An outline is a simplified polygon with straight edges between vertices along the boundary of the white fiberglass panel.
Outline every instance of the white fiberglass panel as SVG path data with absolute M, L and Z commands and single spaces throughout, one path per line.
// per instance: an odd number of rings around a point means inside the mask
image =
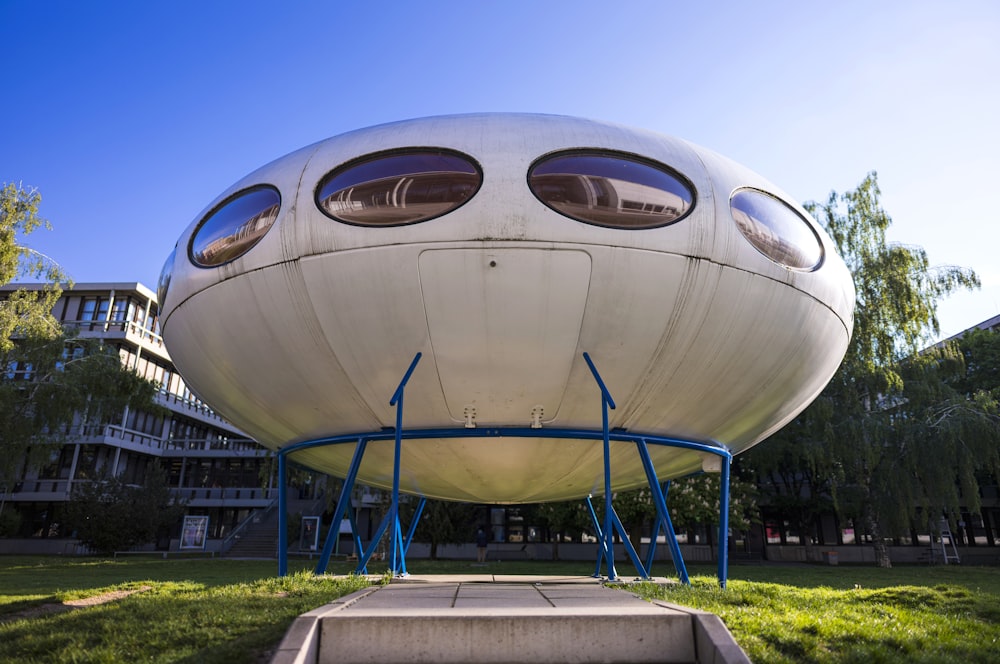
M 419 255 L 419 273 L 431 344 L 443 390 L 452 418 L 460 422 L 473 415 L 476 423 L 528 424 L 534 420 L 546 423 L 556 417 L 578 349 L 578 339 L 586 305 L 591 271 L 590 255 L 582 251 L 517 248 L 428 250 Z

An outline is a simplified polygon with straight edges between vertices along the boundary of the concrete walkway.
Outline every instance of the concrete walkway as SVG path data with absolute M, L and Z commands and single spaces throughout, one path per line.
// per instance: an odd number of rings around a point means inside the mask
M 537 662 L 560 663 L 619 662 L 633 664 L 644 662 L 749 662 L 717 616 L 661 602 L 648 602 L 619 587 L 607 586 L 593 577 L 553 577 L 482 575 L 414 576 L 393 580 L 389 585 L 364 589 L 299 617 L 288 631 L 271 664 L 426 663 L 445 664 Z

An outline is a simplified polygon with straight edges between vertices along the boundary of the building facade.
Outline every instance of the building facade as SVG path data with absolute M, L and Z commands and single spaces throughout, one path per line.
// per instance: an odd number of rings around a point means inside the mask
M 58 539 L 72 537 L 72 524 L 65 523 L 61 516 L 75 485 L 112 474 L 130 483 L 141 483 L 150 464 L 158 463 L 167 471 L 172 492 L 186 504 L 187 514 L 209 516 L 209 539 L 222 539 L 255 510 L 269 507 L 276 497 L 270 452 L 233 427 L 188 389 L 182 377 L 176 372 L 159 334 L 158 306 L 155 293 L 140 283 L 81 283 L 65 291 L 52 311 L 57 320 L 83 338 L 96 338 L 117 349 L 123 364 L 160 386 L 156 400 L 165 410 L 166 415 L 125 409 L 119 420 L 97 427 L 78 427 L 68 432 L 67 443 L 53 453 L 49 463 L 40 468 L 24 467 L 18 479 L 4 495 L 5 509 L 16 510 L 20 518 L 16 537 Z M 0 287 L 0 296 L 17 288 L 38 288 L 42 286 L 20 284 Z M 169 542 L 159 541 L 159 548 L 169 547 Z

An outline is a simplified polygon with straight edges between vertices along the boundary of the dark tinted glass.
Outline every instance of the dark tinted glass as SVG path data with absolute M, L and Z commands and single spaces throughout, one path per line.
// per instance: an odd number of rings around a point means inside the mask
M 232 261 L 250 250 L 266 233 L 276 219 L 280 206 L 280 196 L 277 190 L 269 186 L 261 186 L 238 193 L 206 217 L 195 232 L 190 245 L 190 257 L 195 264 L 204 267 L 213 267 Z
M 756 190 L 740 190 L 730 198 L 733 217 L 739 229 L 756 249 L 775 262 L 787 267 L 805 270 L 815 269 L 822 262 L 823 252 L 820 240 L 810 224 L 798 213 L 779 199 Z
M 578 220 L 598 225 L 623 229 L 641 229 L 662 226 L 678 220 L 690 211 L 694 201 L 692 190 L 682 179 L 663 166 L 628 156 L 615 154 L 574 152 L 548 157 L 536 163 L 529 173 L 529 185 L 534 194 L 545 204 L 561 213 Z
M 455 153 L 435 151 L 415 151 L 379 155 L 335 169 L 321 181 L 317 191 L 317 205 L 334 219 L 354 224 L 385 226 L 409 224 L 428 220 L 445 214 L 461 206 L 475 194 L 482 181 L 480 171 L 470 158 Z

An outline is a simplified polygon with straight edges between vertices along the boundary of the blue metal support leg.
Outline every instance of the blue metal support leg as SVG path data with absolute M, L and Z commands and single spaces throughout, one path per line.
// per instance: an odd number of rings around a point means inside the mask
M 682 583 L 690 586 L 690 582 L 684 561 L 679 546 L 666 503 L 666 499 L 672 482 L 668 481 L 662 485 L 662 513 L 660 517 L 661 521 L 664 525 L 665 535 L 675 568 Z
M 666 496 L 670 483 L 659 484 L 646 445 L 651 444 L 689 450 L 705 455 L 716 455 L 723 459 L 720 494 L 720 531 L 719 568 L 720 585 L 724 587 L 728 566 L 728 517 L 731 452 L 723 445 L 711 441 L 703 442 L 609 429 L 607 408 L 614 408 L 614 403 L 588 355 L 583 354 L 602 391 L 603 429 L 512 427 L 484 427 L 476 429 L 452 427 L 402 430 L 401 411 L 397 411 L 397 427 L 321 438 L 288 445 L 278 453 L 280 522 L 281 532 L 287 532 L 287 510 L 286 461 L 292 453 L 324 446 L 346 444 L 357 445 L 359 441 L 417 440 L 490 437 L 500 438 L 506 436 L 532 438 L 573 439 L 604 442 L 605 453 L 605 517 L 603 526 L 599 523 L 589 496 L 587 504 L 600 544 L 594 577 L 599 577 L 602 565 L 607 562 L 611 580 L 615 576 L 613 556 L 614 508 L 608 506 L 610 494 L 608 479 L 610 475 L 609 453 L 610 441 L 637 443 L 658 512 L 657 531 L 662 528 L 671 550 L 671 554 L 682 582 L 689 582 L 666 504 Z M 348 510 L 356 551 L 362 560 L 357 572 L 367 573 L 366 564 L 390 524 L 400 533 L 403 529 L 395 522 L 398 517 L 398 483 L 394 502 L 397 509 L 391 516 L 393 520 L 383 520 L 367 554 L 363 549 L 354 512 Z M 396 533 L 394 540 L 397 549 L 403 555 L 396 558 L 400 563 L 408 550 L 414 526 L 405 540 Z M 397 391 L 394 402 L 398 402 L 403 386 L 416 364 L 418 354 Z M 279 570 L 287 573 L 287 557 L 279 554 Z M 280 535 L 280 546 L 287 549 L 287 536 Z M 645 569 L 650 570 L 653 562 L 647 562 Z M 654 560 L 651 550 L 648 561 Z
M 318 575 L 325 573 L 336 541 L 340 536 L 340 524 L 346 513 L 350 515 L 350 501 L 357 475 L 367 444 L 367 439 L 361 438 L 357 445 L 335 509 L 330 529 L 328 533 L 317 565 L 314 572 Z
M 277 455 L 278 461 L 278 488 L 279 492 L 278 501 L 278 577 L 286 577 L 288 572 L 287 539 L 287 502 L 286 479 L 286 455 L 280 450 Z
M 405 548 L 400 520 L 397 506 L 394 521 L 394 530 L 395 538 L 392 549 L 392 558 L 390 568 L 393 572 L 394 576 L 401 577 L 407 576 L 405 560 Z
M 363 554 L 363 544 L 360 535 L 359 529 L 357 525 L 356 516 L 353 510 L 348 510 L 352 536 L 354 543 L 354 550 L 356 553 L 359 560 Z M 367 568 L 364 567 L 356 570 L 356 573 L 361 574 L 367 574 Z
M 354 573 L 361 574 L 367 574 L 367 565 L 395 515 L 391 505 L 376 530 L 372 538 L 366 551 L 362 551 L 359 555 L 359 562 Z
M 666 490 L 662 491 L 645 441 L 640 439 L 636 441 L 637 449 L 645 471 L 659 519 L 663 526 L 668 545 L 670 549 L 675 568 L 682 583 L 690 585 L 686 569 L 667 508 L 666 501 Z M 669 481 L 663 485 L 665 489 L 669 489 Z
M 401 543 L 402 539 L 398 517 L 402 430 L 403 420 L 403 407 L 405 387 L 422 355 L 419 351 L 413 359 L 390 401 L 390 406 L 396 406 L 396 420 L 392 504 L 391 511 L 393 515 L 391 542 L 391 566 L 390 570 L 394 576 L 405 576 L 406 572 Z
M 612 513 L 614 525 L 618 532 L 622 540 L 626 552 L 639 574 L 640 578 L 649 579 L 649 573 L 640 560 L 639 556 L 631 542 L 617 513 Z
M 603 530 L 598 519 L 592 503 L 591 496 L 587 495 L 586 502 L 598 542 L 598 553 L 595 570 L 592 576 L 595 578 L 601 578 L 601 567 L 605 559 L 607 551 L 606 548 L 606 542 L 603 536 Z
M 405 556 L 411 543 L 426 503 L 426 498 L 422 495 L 412 518 L 403 547 L 404 556 Z
M 604 460 L 605 512 L 604 517 L 603 536 L 605 543 L 605 552 L 607 564 L 608 579 L 613 582 L 617 577 L 614 562 L 614 555 L 613 538 L 614 534 L 613 523 L 612 489 L 610 463 L 610 447 L 608 410 L 616 408 L 614 401 L 589 355 L 586 351 L 583 356 L 601 391 L 602 403 L 603 448 Z
M 661 520 L 658 516 L 654 521 L 651 531 L 650 543 L 646 555 L 646 568 L 650 573 L 655 560 L 655 555 L 657 546 L 657 542 L 661 529 Z
M 720 510 L 719 531 L 718 564 L 717 576 L 720 587 L 725 589 L 728 575 L 728 529 L 730 486 L 730 475 L 731 455 L 723 456 L 720 478 Z

